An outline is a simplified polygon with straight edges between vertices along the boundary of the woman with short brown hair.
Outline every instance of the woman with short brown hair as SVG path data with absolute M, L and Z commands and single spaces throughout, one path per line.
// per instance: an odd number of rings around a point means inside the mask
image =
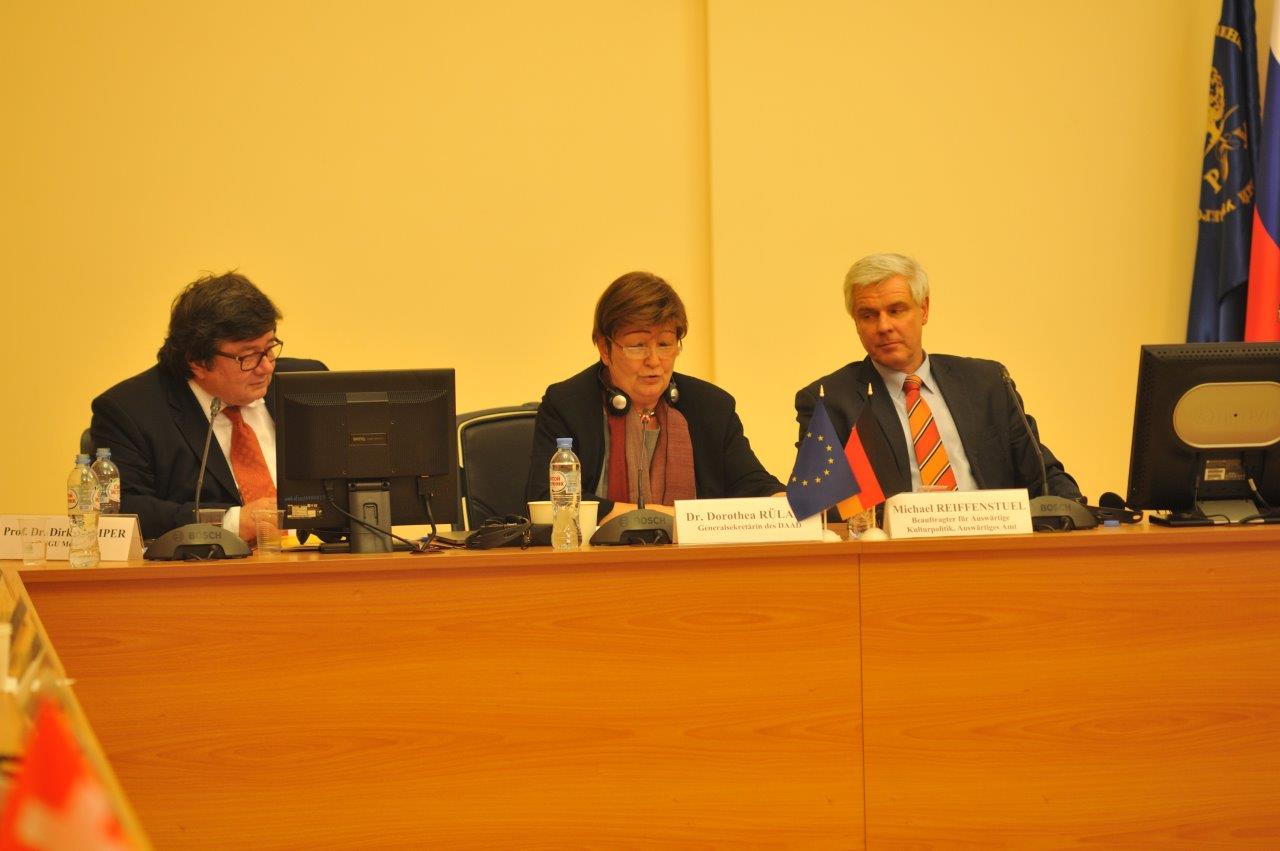
M 547 388 L 537 415 L 526 494 L 529 500 L 545 500 L 549 497 L 548 469 L 556 438 L 571 437 L 582 466 L 583 500 L 599 500 L 600 523 L 635 507 L 641 500 L 650 508 L 670 512 L 676 499 L 771 495 L 783 491 L 781 483 L 761 466 L 744 434 L 732 396 L 711 383 L 673 371 L 689 326 L 684 306 L 677 292 L 663 279 L 648 272 L 631 272 L 610 283 L 596 305 L 592 335 L 600 360 L 582 372 Z

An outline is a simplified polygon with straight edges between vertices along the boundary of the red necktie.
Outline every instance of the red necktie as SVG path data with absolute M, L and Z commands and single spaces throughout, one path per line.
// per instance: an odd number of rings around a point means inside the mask
M 245 423 L 238 407 L 230 406 L 222 410 L 232 424 L 231 451 L 230 463 L 243 500 L 246 505 L 256 500 L 264 498 L 276 499 L 277 491 L 255 432 Z
M 907 377 L 903 386 L 906 397 L 906 404 L 914 449 L 919 466 L 922 484 L 926 486 L 936 485 L 952 490 L 956 489 L 956 479 L 931 410 L 920 394 L 921 379 L 914 374 Z

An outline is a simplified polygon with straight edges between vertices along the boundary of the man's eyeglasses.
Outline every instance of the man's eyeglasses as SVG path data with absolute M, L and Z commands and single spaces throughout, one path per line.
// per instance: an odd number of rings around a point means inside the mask
M 271 363 L 276 361 L 284 344 L 282 340 L 276 338 L 265 350 L 238 355 L 234 355 L 215 350 L 214 354 L 226 358 L 237 361 L 241 371 L 251 371 L 257 368 L 265 357 Z
M 611 340 L 630 360 L 644 360 L 652 350 L 660 360 L 672 360 L 682 349 L 682 340 L 670 341 L 657 341 L 645 344 L 624 345 L 616 340 Z

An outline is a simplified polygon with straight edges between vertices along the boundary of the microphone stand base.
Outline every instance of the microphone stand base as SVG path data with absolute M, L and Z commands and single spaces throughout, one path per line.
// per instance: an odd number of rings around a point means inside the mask
M 212 560 L 242 558 L 250 556 L 250 547 L 241 538 L 221 527 L 210 524 L 192 523 L 173 529 L 153 541 L 145 550 L 144 558 L 148 560 Z
M 600 526 L 589 540 L 592 546 L 606 545 L 655 545 L 672 543 L 674 539 L 674 517 L 659 511 L 640 508 L 622 514 Z
M 1098 524 L 1098 520 L 1088 508 L 1074 500 L 1051 496 L 1040 496 L 1030 499 L 1030 510 L 1033 530 L 1038 531 L 1066 531 L 1095 528 Z

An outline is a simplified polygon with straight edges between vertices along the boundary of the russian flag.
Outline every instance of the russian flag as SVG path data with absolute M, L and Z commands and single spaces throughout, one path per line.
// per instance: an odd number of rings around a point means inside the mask
M 1258 151 L 1257 190 L 1254 214 L 1244 336 L 1245 341 L 1280 341 L 1280 61 L 1277 56 L 1280 45 L 1280 7 L 1274 10 L 1266 78 L 1261 144 Z

